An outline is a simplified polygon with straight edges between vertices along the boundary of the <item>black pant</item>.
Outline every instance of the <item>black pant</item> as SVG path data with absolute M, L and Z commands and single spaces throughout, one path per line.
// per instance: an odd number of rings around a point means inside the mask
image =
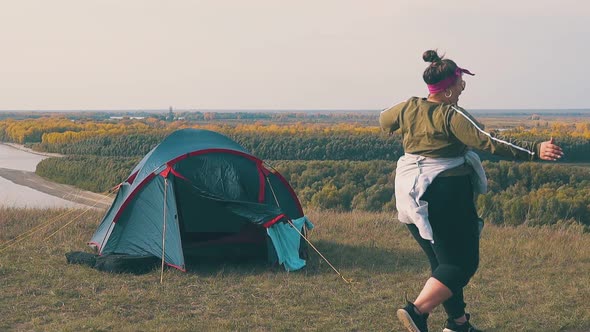
M 431 266 L 432 276 L 450 289 L 454 295 L 442 304 L 449 318 L 458 318 L 465 314 L 465 303 L 463 297 L 463 289 L 477 270 L 479 259 L 479 235 L 476 210 L 473 199 L 472 185 L 468 176 L 436 177 L 420 200 L 428 201 L 428 218 L 433 231 L 433 243 L 420 237 L 417 227 L 412 224 L 407 225 L 410 231 L 428 257 Z

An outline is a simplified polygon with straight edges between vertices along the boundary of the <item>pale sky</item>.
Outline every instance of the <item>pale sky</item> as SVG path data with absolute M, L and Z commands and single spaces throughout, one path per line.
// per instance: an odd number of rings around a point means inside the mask
M 450 0 L 446 1 L 388 0 L 298 0 L 166 0 L 0 0 L 0 110 L 49 110 L 144 109 L 236 109 L 264 110 L 313 109 L 381 109 L 412 96 L 424 96 L 428 93 L 421 77 L 426 64 L 421 57 L 426 49 L 437 49 L 477 75 L 466 78 L 467 88 L 459 103 L 468 109 L 543 108 L 590 108 L 590 102 L 586 95 L 590 88 L 590 0 Z

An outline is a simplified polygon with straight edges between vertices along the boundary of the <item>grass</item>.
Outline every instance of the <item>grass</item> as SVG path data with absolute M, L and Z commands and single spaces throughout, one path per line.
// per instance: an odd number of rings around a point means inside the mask
M 75 250 L 86 250 L 86 244 L 102 215 L 93 210 L 47 240 L 43 238 L 73 218 L 72 214 L 10 248 L 0 245 L 0 330 L 19 331 L 358 331 L 403 331 L 394 314 L 396 309 L 403 304 L 404 294 L 415 298 L 429 274 L 427 261 L 405 228 L 387 214 L 308 211 L 316 226 L 310 236 L 312 242 L 351 283 L 344 283 L 329 266 L 313 254 L 305 270 L 291 273 L 259 263 L 223 264 L 191 267 L 186 274 L 170 268 L 164 272 L 164 284 L 159 284 L 160 270 L 139 276 L 110 274 L 79 265 L 67 265 L 64 253 Z M 483 233 L 480 269 L 466 289 L 466 302 L 476 325 L 489 331 L 590 331 L 590 235 L 576 228 L 504 228 L 487 225 Z M 0 243 L 7 241 L 44 222 L 63 214 L 66 210 L 33 210 L 0 208 Z M 431 330 L 440 332 L 444 323 L 444 312 L 437 308 L 430 321 Z

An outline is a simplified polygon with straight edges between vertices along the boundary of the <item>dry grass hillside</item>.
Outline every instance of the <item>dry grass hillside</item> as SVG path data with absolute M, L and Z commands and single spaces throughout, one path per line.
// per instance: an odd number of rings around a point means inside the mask
M 178 331 L 403 331 L 394 314 L 396 308 L 403 303 L 404 295 L 416 296 L 429 273 L 427 262 L 403 226 L 386 214 L 310 211 L 309 215 L 316 226 L 310 236 L 312 242 L 351 283 L 347 284 L 313 253 L 306 270 L 293 273 L 256 263 L 192 266 L 186 274 L 173 269 L 165 271 L 162 285 L 159 269 L 143 275 L 109 274 L 83 266 L 66 264 L 64 253 L 75 250 L 86 250 L 85 245 L 100 219 L 101 212 L 88 212 L 67 226 L 60 228 L 83 211 L 79 210 L 62 217 L 66 210 L 31 210 L 0 208 L 0 331 Z M 590 331 L 590 235 L 577 228 L 503 228 L 488 225 L 483 233 L 480 269 L 466 290 L 466 298 L 475 324 L 487 331 Z M 431 331 L 442 331 L 444 313 L 437 309 L 430 322 Z M 37 229 L 30 236 L 11 246 L 6 242 L 32 229 Z M 48 221 L 56 223 L 42 227 Z

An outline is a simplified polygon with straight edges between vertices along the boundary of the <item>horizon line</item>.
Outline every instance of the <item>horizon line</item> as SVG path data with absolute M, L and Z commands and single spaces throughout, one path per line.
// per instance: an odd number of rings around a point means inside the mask
M 280 109 L 264 108 L 260 109 L 250 108 L 241 109 L 223 108 L 208 109 L 186 108 L 177 108 L 170 107 L 168 108 L 143 108 L 99 109 L 30 109 L 24 110 L 0 109 L 0 112 L 8 113 L 11 112 L 28 112 L 32 113 L 55 112 L 63 112 L 67 113 L 78 112 L 168 112 L 171 110 L 174 112 L 233 112 L 237 113 L 242 112 L 327 112 L 370 112 L 383 110 L 383 108 L 377 108 L 373 109 L 367 108 L 351 109 L 329 108 L 324 108 L 316 109 L 312 108 L 302 109 Z M 471 111 L 590 111 L 590 107 L 586 108 L 470 108 Z

